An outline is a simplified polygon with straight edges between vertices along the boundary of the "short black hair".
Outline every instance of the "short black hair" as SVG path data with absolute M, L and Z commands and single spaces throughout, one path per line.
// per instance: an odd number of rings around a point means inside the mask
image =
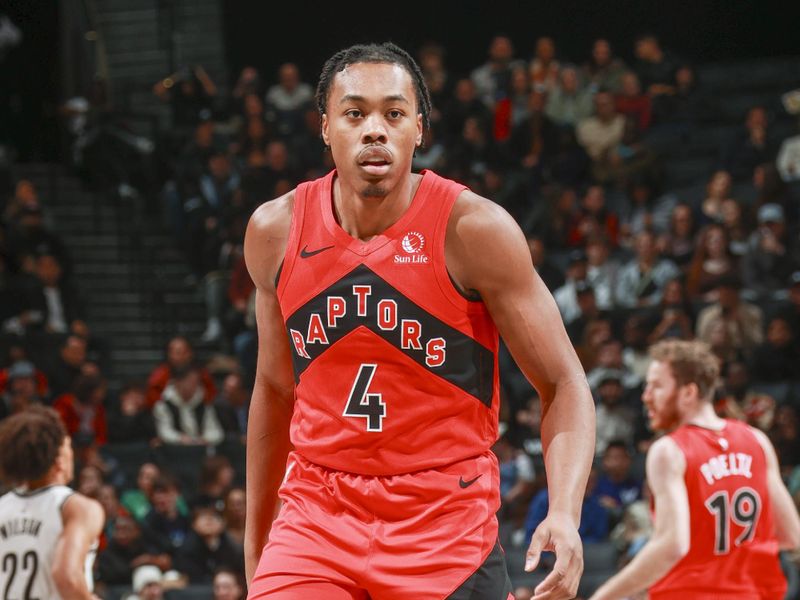
M 431 102 L 429 91 L 420 67 L 412 57 L 407 52 L 391 42 L 385 42 L 381 44 L 357 44 L 339 51 L 329 58 L 325 63 L 322 69 L 316 91 L 316 102 L 320 115 L 326 113 L 328 97 L 333 80 L 336 74 L 342 71 L 349 65 L 360 63 L 375 63 L 396 64 L 404 68 L 410 75 L 414 84 L 419 112 L 422 116 L 424 130 L 430 127 Z

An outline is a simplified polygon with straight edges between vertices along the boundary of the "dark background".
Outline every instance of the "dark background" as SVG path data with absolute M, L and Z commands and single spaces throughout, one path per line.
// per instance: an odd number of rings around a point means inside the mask
M 594 37 L 607 36 L 617 54 L 626 59 L 631 59 L 632 41 L 637 33 L 648 31 L 657 33 L 666 47 L 695 62 L 702 62 L 753 57 L 800 54 L 800 2 L 793 0 L 784 3 L 743 0 L 653 1 L 649 0 L 627 1 L 530 0 L 526 1 L 452 0 L 396 3 L 390 2 L 322 2 L 296 1 L 278 5 L 258 0 L 227 0 L 224 4 L 228 59 L 232 73 L 248 63 L 258 67 L 268 79 L 272 78 L 278 65 L 289 60 L 297 62 L 307 80 L 314 81 L 325 59 L 338 49 L 356 42 L 391 40 L 413 51 L 425 40 L 438 40 L 448 49 L 447 64 L 455 73 L 463 73 L 483 62 L 489 42 L 496 33 L 504 33 L 512 37 L 518 57 L 530 58 L 536 39 L 543 34 L 555 38 L 560 58 L 583 63 Z

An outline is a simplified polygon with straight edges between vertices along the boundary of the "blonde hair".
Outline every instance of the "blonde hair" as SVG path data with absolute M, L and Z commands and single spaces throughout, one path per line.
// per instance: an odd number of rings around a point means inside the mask
M 701 399 L 710 400 L 713 392 L 717 385 L 720 371 L 718 358 L 713 354 L 710 348 L 706 343 L 696 341 L 666 340 L 658 343 L 651 347 L 649 353 L 652 359 L 668 364 L 674 377 L 679 385 L 695 384 L 698 388 Z

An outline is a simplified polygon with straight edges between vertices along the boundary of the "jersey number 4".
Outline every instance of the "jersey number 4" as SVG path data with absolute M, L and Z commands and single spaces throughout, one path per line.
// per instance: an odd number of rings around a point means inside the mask
M 730 550 L 730 520 L 744 528 L 741 534 L 736 538 L 734 544 L 738 546 L 751 540 L 755 533 L 761 509 L 761 500 L 757 492 L 751 488 L 745 487 L 737 490 L 730 497 L 727 491 L 719 491 L 710 496 L 705 502 L 706 508 L 714 515 L 716 535 L 714 551 L 716 555 L 727 554 Z
M 370 393 L 369 388 L 377 368 L 376 364 L 361 364 L 352 388 L 344 411 L 342 416 L 365 418 L 367 422 L 367 431 L 374 432 L 382 432 L 382 422 L 386 414 L 386 406 L 380 393 Z
M 31 595 L 32 588 L 38 571 L 38 554 L 32 550 L 24 553 L 20 562 L 17 555 L 13 553 L 6 554 L 2 559 L 2 572 L 7 578 L 5 587 L 3 593 L 2 600 L 40 600 Z M 17 573 L 18 565 L 21 562 L 21 571 L 29 571 L 29 574 L 23 597 L 20 599 L 14 598 L 9 594 Z

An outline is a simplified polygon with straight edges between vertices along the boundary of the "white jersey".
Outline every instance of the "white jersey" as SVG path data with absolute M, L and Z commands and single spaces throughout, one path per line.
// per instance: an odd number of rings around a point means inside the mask
M 51 574 L 56 545 L 63 529 L 61 507 L 74 491 L 66 486 L 54 485 L 32 491 L 14 490 L 0 497 L 0 599 L 21 599 L 62 600 L 56 588 Z M 98 545 L 95 541 L 86 559 L 85 575 L 89 590 L 93 590 L 92 567 Z

